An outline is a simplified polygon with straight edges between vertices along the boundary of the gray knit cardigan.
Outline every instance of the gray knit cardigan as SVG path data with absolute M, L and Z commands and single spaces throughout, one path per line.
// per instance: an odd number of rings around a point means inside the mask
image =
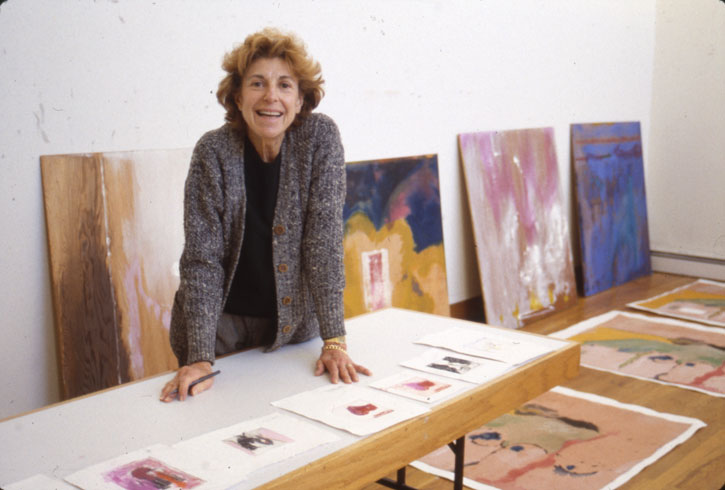
M 273 223 L 273 256 L 278 316 L 276 338 L 267 351 L 274 350 L 285 344 L 305 341 L 320 333 L 323 338 L 345 335 L 343 312 L 344 271 L 342 238 L 343 230 L 342 211 L 346 192 L 344 154 L 338 129 L 332 119 L 320 113 L 312 113 L 300 125 L 289 127 L 282 143 L 279 188 Z M 184 215 L 185 244 L 180 263 L 180 284 L 173 303 L 170 333 L 171 346 L 181 366 L 203 360 L 214 362 L 217 324 L 227 297 L 242 246 L 246 203 L 244 177 L 244 137 L 227 124 L 203 135 L 195 146 L 185 186 Z

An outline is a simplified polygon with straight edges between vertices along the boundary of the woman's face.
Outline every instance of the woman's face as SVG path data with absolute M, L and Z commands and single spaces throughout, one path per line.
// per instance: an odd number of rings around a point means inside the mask
M 249 65 L 242 81 L 242 86 L 236 101 L 246 124 L 249 137 L 256 144 L 261 143 L 265 145 L 281 145 L 284 134 L 302 108 L 302 96 L 299 91 L 298 82 L 296 78 L 292 73 L 288 64 L 280 58 L 259 58 Z

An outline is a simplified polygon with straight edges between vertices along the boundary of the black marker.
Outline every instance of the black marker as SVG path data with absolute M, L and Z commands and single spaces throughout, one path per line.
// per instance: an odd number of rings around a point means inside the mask
M 189 384 L 188 389 L 189 394 L 191 389 L 191 388 L 200 383 L 220 373 L 220 369 L 211 373 L 201 377 L 195 380 Z M 177 396 L 178 394 L 178 389 L 174 389 L 169 395 L 170 396 Z

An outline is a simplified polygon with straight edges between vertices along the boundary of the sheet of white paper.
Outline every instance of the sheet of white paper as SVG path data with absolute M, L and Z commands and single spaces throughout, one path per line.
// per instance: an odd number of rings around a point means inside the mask
M 427 403 L 435 402 L 447 398 L 451 397 L 464 391 L 476 387 L 473 384 L 428 374 L 424 374 L 407 371 L 402 371 L 395 374 L 374 382 L 369 385 L 370 386 L 391 393 Z
M 71 485 L 61 480 L 59 480 L 43 475 L 35 475 L 20 481 L 2 486 L 3 490 L 77 490 L 77 487 Z
M 472 329 L 455 327 L 446 330 L 427 335 L 416 341 L 416 343 L 449 349 L 465 354 L 504 362 L 515 365 L 519 365 L 544 355 L 563 346 L 561 342 L 544 337 L 512 331 L 487 328 L 480 331 Z
M 197 455 L 162 445 L 155 445 L 144 449 L 126 454 L 81 470 L 66 477 L 66 481 L 85 490 L 154 490 L 161 488 L 168 490 L 185 489 L 206 490 L 219 490 L 228 488 L 240 480 L 227 480 L 223 477 L 222 468 L 216 464 L 200 463 Z
M 479 384 L 489 381 L 513 369 L 513 365 L 497 361 L 462 354 L 443 349 L 432 348 L 425 351 L 420 355 L 399 363 L 406 367 L 451 378 Z
M 200 463 L 218 464 L 231 479 L 244 477 L 254 471 L 302 453 L 315 447 L 338 440 L 339 436 L 324 428 L 286 414 L 275 413 L 217 430 L 177 444 L 172 447 L 182 449 L 187 453 L 199 455 Z
M 371 434 L 429 411 L 425 406 L 369 388 L 355 385 L 339 384 L 326 386 L 294 395 L 271 403 L 273 405 L 347 431 L 360 436 Z

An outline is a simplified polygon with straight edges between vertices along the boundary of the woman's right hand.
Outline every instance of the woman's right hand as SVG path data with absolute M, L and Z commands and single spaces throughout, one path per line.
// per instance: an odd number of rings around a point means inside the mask
M 194 396 L 212 387 L 213 383 L 213 377 L 206 380 L 196 385 L 189 391 L 189 385 L 194 381 L 212 372 L 212 366 L 210 362 L 204 361 L 200 361 L 180 368 L 173 379 L 166 384 L 162 390 L 160 400 L 167 403 L 173 401 L 178 395 L 179 401 L 184 401 L 189 393 Z

